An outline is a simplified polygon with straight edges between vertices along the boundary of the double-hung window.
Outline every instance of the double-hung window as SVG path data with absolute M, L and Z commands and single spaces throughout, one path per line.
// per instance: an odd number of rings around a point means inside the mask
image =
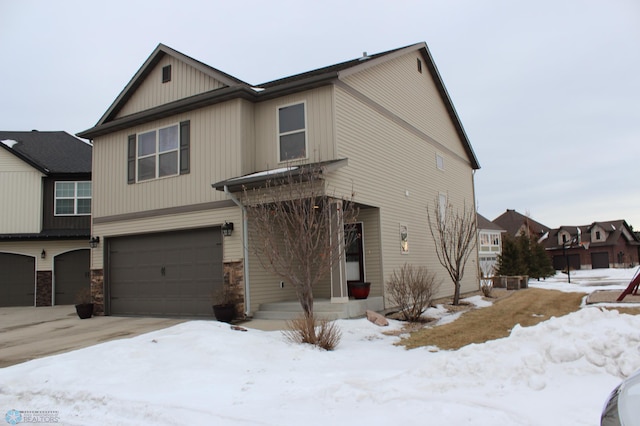
M 85 215 L 91 215 L 91 210 L 92 187 L 90 181 L 82 181 L 78 182 L 70 181 L 62 181 L 60 182 L 55 182 L 55 199 L 54 208 L 56 216 Z
M 305 103 L 299 103 L 278 108 L 278 124 L 279 146 L 279 161 L 282 162 L 307 157 Z
M 189 121 L 182 123 L 160 128 L 129 136 L 128 159 L 128 182 L 132 183 L 165 177 L 188 173 L 189 169 Z

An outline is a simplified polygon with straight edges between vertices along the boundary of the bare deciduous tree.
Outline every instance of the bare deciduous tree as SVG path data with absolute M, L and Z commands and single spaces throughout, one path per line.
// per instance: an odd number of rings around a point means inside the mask
M 249 225 L 249 246 L 265 269 L 285 280 L 293 286 L 306 318 L 313 319 L 313 287 L 330 272 L 333 264 L 343 256 L 345 247 L 351 241 L 345 241 L 344 229 L 337 229 L 339 225 L 352 223 L 357 215 L 357 209 L 353 201 L 353 191 L 346 200 L 327 195 L 321 167 L 306 165 L 289 167 L 286 176 L 267 180 L 265 187 L 249 191 L 245 190 L 243 194 Z M 337 220 L 338 215 L 342 215 L 342 221 Z
M 433 214 L 427 209 L 429 229 L 434 240 L 437 256 L 440 263 L 447 271 L 455 287 L 453 305 L 459 304 L 461 282 L 463 278 L 466 264 L 477 243 L 477 229 L 476 214 L 474 210 L 467 208 L 466 202 L 463 206 L 462 211 L 455 209 L 449 202 L 443 207 L 437 199 L 433 208 Z

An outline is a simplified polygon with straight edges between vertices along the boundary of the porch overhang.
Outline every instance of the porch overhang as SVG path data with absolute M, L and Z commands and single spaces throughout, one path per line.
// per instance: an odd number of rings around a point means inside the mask
M 226 187 L 229 192 L 234 193 L 240 192 L 246 189 L 251 189 L 264 187 L 268 181 L 277 182 L 288 177 L 295 177 L 308 175 L 310 169 L 321 175 L 324 175 L 347 165 L 348 163 L 348 158 L 319 162 L 296 165 L 291 164 L 284 167 L 262 171 L 228 179 L 214 183 L 210 186 L 219 191 L 224 191 Z

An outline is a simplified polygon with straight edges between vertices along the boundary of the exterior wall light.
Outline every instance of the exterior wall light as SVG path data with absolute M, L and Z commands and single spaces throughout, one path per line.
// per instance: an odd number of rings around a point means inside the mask
M 92 249 L 97 247 L 100 241 L 100 237 L 98 236 L 96 237 L 92 237 L 89 242 L 90 246 Z
M 233 229 L 234 229 L 234 225 L 233 222 L 228 222 L 224 221 L 226 222 L 221 226 L 223 236 L 227 237 L 232 235 Z
M 46 253 L 45 249 L 43 249 L 40 255 L 41 259 L 45 259 L 46 257 Z

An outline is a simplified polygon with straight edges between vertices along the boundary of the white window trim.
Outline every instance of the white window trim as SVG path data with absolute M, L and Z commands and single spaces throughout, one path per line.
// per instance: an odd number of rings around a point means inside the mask
M 90 197 L 78 197 L 78 183 L 87 183 L 91 184 L 91 181 L 55 181 L 54 186 L 53 192 L 54 200 L 54 216 L 61 217 L 68 216 L 66 217 L 77 216 L 89 216 L 92 214 L 91 211 L 88 213 L 78 213 L 77 210 L 78 205 L 77 200 L 85 200 L 87 199 L 92 200 L 92 196 Z M 74 183 L 74 193 L 73 197 L 57 197 L 57 187 L 59 183 L 64 184 Z M 68 200 L 73 199 L 73 203 L 74 213 L 66 213 L 62 214 L 57 212 L 57 208 L 58 200 Z M 91 188 L 92 192 L 93 194 L 93 188 Z
M 439 170 L 444 171 L 445 169 L 445 163 L 444 156 L 443 156 L 440 154 L 436 153 L 436 168 Z
M 302 101 L 294 102 L 276 106 L 276 116 L 277 142 L 277 152 L 276 154 L 278 163 L 286 163 L 292 161 L 303 160 L 309 158 L 308 139 L 308 130 L 307 107 L 306 99 Z M 304 109 L 304 126 L 303 130 L 297 130 L 281 133 L 279 123 L 280 109 L 293 106 L 302 104 Z M 305 155 L 302 157 L 290 159 L 282 159 L 280 155 L 281 151 L 280 145 L 281 137 L 292 134 L 301 133 L 299 132 L 304 132 L 305 148 Z
M 135 172 L 136 183 L 141 183 L 178 176 L 180 175 L 180 140 L 181 134 L 180 121 L 172 124 L 150 129 L 136 133 Z M 178 131 L 178 141 L 177 148 L 161 152 L 165 154 L 173 152 L 177 152 L 176 173 L 171 175 L 159 176 L 160 166 L 159 156 L 160 158 L 159 146 L 160 142 L 159 137 L 159 131 L 165 129 L 172 127 L 177 127 Z M 139 141 L 139 137 L 143 134 L 150 133 L 155 131 L 155 153 L 141 156 L 138 155 Z M 141 159 L 155 157 L 155 172 L 154 177 L 140 180 L 139 177 L 139 160 Z

